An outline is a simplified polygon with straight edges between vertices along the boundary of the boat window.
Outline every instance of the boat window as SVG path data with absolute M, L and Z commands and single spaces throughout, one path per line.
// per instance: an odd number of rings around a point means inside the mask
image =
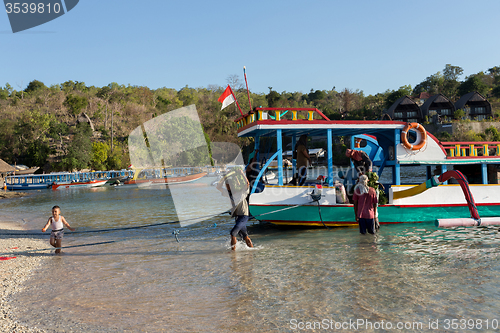
M 416 142 L 417 138 L 417 134 L 415 130 L 411 130 L 409 131 L 408 132 L 408 141 L 410 144 L 414 144 Z

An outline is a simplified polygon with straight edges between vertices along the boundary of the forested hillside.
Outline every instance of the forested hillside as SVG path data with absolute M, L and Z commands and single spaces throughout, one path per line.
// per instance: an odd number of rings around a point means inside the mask
M 120 169 L 129 165 L 127 138 L 132 130 L 151 118 L 180 107 L 195 104 L 205 131 L 211 141 L 234 142 L 243 147 L 250 143 L 249 139 L 237 139 L 234 120 L 240 114 L 234 104 L 221 111 L 221 105 L 217 100 L 226 87 L 214 85 L 203 88 L 192 88 L 187 86 L 179 90 L 164 88 L 153 90 L 147 87 L 113 84 L 102 87 L 86 86 L 84 82 L 70 81 L 48 87 L 42 82 L 35 80 L 16 91 L 8 82 L 0 91 L 0 158 L 9 163 L 43 167 L 44 171 L 67 170 L 90 168 L 97 169 Z M 383 111 L 400 97 L 406 95 L 415 96 L 422 92 L 433 94 L 442 93 L 453 101 L 469 91 L 478 91 L 490 101 L 496 118 L 500 112 L 500 67 L 494 67 L 458 81 L 464 70 L 457 66 L 446 65 L 443 71 L 431 75 L 413 88 L 409 85 L 366 97 L 362 91 L 346 88 L 338 92 L 334 86 L 331 90 L 312 90 L 308 93 L 298 92 L 276 92 L 271 86 L 267 93 L 250 93 L 252 107 L 316 107 L 331 119 L 379 119 Z M 227 79 L 245 113 L 249 110 L 247 94 L 239 76 L 231 75 Z

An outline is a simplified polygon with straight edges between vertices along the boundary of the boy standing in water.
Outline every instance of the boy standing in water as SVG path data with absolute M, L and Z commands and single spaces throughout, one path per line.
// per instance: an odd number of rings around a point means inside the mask
M 62 240 L 64 233 L 64 224 L 71 232 L 76 230 L 70 226 L 67 222 L 64 217 L 60 215 L 60 207 L 55 205 L 52 209 L 52 216 L 48 220 L 46 224 L 42 229 L 42 232 L 45 232 L 51 224 L 52 229 L 50 237 L 50 244 L 54 247 L 56 247 L 55 253 L 57 254 L 61 252 L 61 248 Z

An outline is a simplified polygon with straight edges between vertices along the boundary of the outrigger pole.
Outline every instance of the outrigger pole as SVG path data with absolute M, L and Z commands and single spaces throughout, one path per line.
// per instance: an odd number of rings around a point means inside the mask
M 246 86 L 247 92 L 249 103 L 250 110 L 252 110 L 252 106 L 251 104 L 249 91 L 248 86 L 246 72 L 246 68 L 244 65 L 244 75 Z

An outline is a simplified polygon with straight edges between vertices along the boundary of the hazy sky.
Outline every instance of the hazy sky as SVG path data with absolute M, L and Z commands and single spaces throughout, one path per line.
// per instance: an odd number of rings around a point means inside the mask
M 270 86 L 277 91 L 300 91 L 306 93 L 313 89 L 330 90 L 334 85 L 338 91 L 344 88 L 363 90 L 367 96 L 409 84 L 413 87 L 430 75 L 442 70 L 447 63 L 464 68 L 463 80 L 466 76 L 500 65 L 500 0 L 462 1 L 458 0 L 408 1 L 400 0 L 332 1 L 253 1 L 81 0 L 73 10 L 50 22 L 13 35 L 6 12 L 0 15 L 0 86 L 10 83 L 16 90 L 24 89 L 30 81 L 37 79 L 49 86 L 71 80 L 101 87 L 112 82 L 157 88 L 207 87 L 212 84 L 225 86 L 230 75 L 237 74 L 243 79 L 243 66 L 246 66 L 250 90 L 256 93 L 267 93 Z

